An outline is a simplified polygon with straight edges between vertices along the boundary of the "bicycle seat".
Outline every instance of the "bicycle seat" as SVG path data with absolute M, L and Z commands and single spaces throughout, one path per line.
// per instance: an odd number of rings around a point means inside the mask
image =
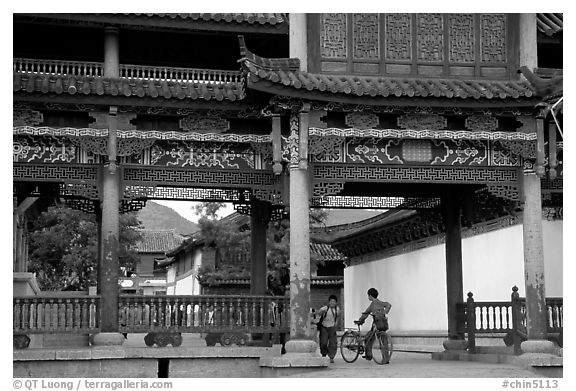
M 356 320 L 354 320 L 354 324 L 359 325 L 363 324 L 364 323 Z

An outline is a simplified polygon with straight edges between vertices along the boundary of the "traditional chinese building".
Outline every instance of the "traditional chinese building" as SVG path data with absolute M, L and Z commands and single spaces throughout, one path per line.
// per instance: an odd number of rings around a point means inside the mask
M 142 207 L 148 199 L 177 199 L 233 202 L 237 211 L 251 216 L 252 294 L 264 294 L 266 268 L 265 227 L 270 220 L 289 217 L 291 231 L 289 321 L 290 340 L 286 344 L 287 355 L 262 361 L 263 366 L 328 365 L 316 354 L 310 322 L 310 207 L 383 208 L 435 216 L 441 223 L 423 220 L 409 231 L 415 237 L 436 228 L 445 235 L 446 349 L 466 348 L 457 308 L 464 300 L 462 262 L 462 228 L 489 214 L 500 217 L 522 210 L 525 299 L 528 340 L 524 351 L 541 354 L 551 351 L 546 338 L 545 288 L 541 205 L 562 207 L 562 135 L 555 110 L 534 110 L 537 103 L 558 104 L 544 99 L 562 79 L 552 78 L 540 88 L 537 79 L 527 80 L 538 67 L 538 27 L 543 17 L 531 14 L 24 14 L 14 16 L 14 208 L 22 212 L 31 198 L 56 193 L 71 205 L 96 214 L 102 227 L 98 293 L 99 318 L 95 343 L 114 338 L 119 330 L 144 329 L 145 325 L 119 326 L 117 275 L 118 214 Z M 235 327 L 247 318 L 229 314 L 252 314 L 257 302 L 220 301 L 222 327 Z M 172 311 L 185 328 L 191 329 L 200 324 Z M 15 332 L 26 334 L 26 322 L 15 325 Z M 254 315 L 250 326 L 257 328 L 261 319 Z M 161 297 L 167 307 L 182 305 Z M 141 308 L 136 300 L 125 308 Z

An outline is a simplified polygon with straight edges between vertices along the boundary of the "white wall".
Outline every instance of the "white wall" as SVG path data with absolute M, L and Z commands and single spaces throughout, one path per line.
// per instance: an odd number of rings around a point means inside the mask
M 175 286 L 173 295 L 200 295 L 200 285 L 196 277 L 198 269 L 201 265 L 202 261 L 202 251 L 199 249 L 195 249 L 191 252 L 187 252 L 184 260 L 179 261 L 182 262 L 188 262 L 191 258 L 192 262 L 192 268 L 179 276 L 175 277 Z
M 375 287 L 380 293 L 379 298 L 390 302 L 393 306 L 390 315 L 390 331 L 445 331 L 447 327 L 445 262 L 445 248 L 443 244 L 388 258 L 377 260 L 345 268 L 344 273 L 345 282 L 344 291 L 346 306 L 345 311 L 346 327 L 353 327 L 353 322 L 369 304 L 366 292 L 371 287 Z M 523 264 L 522 225 L 517 225 L 462 240 L 463 258 L 463 279 L 464 297 L 470 290 L 477 301 L 505 301 L 510 299 L 512 285 L 518 285 L 520 295 L 524 295 L 524 273 Z M 562 275 L 562 221 L 543 221 L 546 295 L 550 297 L 563 296 Z M 367 322 L 365 328 L 372 322 Z

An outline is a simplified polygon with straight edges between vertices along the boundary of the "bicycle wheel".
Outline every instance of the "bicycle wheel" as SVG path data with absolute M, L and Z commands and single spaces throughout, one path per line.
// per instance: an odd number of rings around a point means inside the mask
M 341 337 L 340 346 L 341 354 L 345 362 L 351 363 L 354 362 L 358 358 L 360 351 L 360 338 L 357 332 L 351 330 L 347 330 Z
M 392 343 L 391 339 L 386 332 L 378 332 L 374 340 L 372 348 L 373 356 L 373 360 L 377 363 L 381 365 L 389 363 L 392 351 Z

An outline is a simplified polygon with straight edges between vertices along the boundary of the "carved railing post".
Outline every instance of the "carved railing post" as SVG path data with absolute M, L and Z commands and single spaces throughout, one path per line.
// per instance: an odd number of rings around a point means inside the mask
M 514 354 L 518 355 L 522 354 L 521 346 L 523 330 L 522 329 L 522 322 L 521 303 L 518 291 L 518 287 L 514 286 L 512 289 L 511 299 L 512 307 L 512 320 L 513 332 Z
M 466 311 L 466 321 L 468 337 L 468 351 L 471 353 L 475 353 L 475 340 L 476 322 L 475 309 L 475 305 L 472 292 L 470 292 L 466 295 L 468 295 Z

